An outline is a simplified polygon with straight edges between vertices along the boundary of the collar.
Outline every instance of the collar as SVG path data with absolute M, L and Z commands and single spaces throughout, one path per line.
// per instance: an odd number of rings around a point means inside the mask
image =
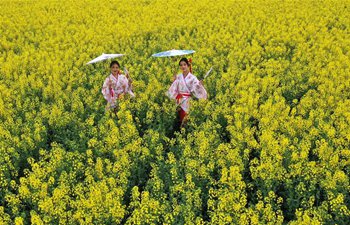
M 182 72 L 181 74 L 184 79 L 185 79 L 193 74 L 190 72 L 186 75 L 186 78 Z

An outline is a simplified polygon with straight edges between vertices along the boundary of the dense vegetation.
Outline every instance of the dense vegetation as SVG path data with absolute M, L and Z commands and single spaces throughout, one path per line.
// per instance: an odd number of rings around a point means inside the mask
M 350 1 L 293 1 L 159 0 L 98 1 L 94 0 L 65 1 L 45 0 L 36 1 L 16 0 L 0 0 L 0 224 L 269 224 L 349 224 L 350 210 L 350 7 Z M 188 126 L 180 132 L 175 131 L 176 105 L 164 95 L 171 83 L 172 71 L 176 64 L 169 58 L 151 58 L 152 53 L 174 49 L 196 49 L 193 59 L 194 74 L 200 79 L 212 65 L 215 72 L 203 82 L 209 94 L 209 100 L 193 101 Z M 102 82 L 109 73 L 108 61 L 91 65 L 85 63 L 103 53 L 127 53 L 118 61 L 129 69 L 134 85 L 135 99 L 123 98 L 117 117 L 105 112 L 105 101 L 101 93 Z

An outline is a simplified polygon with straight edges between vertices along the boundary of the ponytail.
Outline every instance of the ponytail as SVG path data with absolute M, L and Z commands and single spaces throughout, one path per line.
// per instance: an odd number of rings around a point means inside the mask
M 191 67 L 189 69 L 192 74 L 192 58 L 188 58 L 190 59 L 188 60 L 190 65 L 189 67 Z

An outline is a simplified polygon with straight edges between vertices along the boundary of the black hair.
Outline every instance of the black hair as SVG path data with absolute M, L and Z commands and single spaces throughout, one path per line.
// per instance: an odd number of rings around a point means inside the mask
M 190 65 L 190 63 L 188 59 L 184 57 L 185 58 L 181 58 L 179 62 L 179 66 L 181 62 L 185 62 L 189 67 Z
M 120 65 L 118 61 L 115 60 L 110 63 L 110 68 L 115 64 L 117 64 L 120 69 Z

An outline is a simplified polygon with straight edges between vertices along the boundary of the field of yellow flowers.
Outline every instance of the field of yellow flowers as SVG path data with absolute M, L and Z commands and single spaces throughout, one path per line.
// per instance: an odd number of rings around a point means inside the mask
M 0 0 L 0 224 L 262 224 L 350 224 L 350 0 L 289 1 L 271 0 L 242 1 L 236 0 L 109 0 L 105 1 L 95 0 Z M 209 94 L 209 100 L 193 101 L 187 127 L 181 132 L 174 132 L 176 105 L 164 95 L 170 85 L 175 62 L 168 58 L 152 58 L 151 54 L 170 49 L 193 49 L 197 52 L 192 56 L 194 74 L 200 79 L 212 65 L 215 71 L 203 82 Z M 109 71 L 108 61 L 90 65 L 84 64 L 103 53 L 126 53 L 124 57 L 118 59 L 122 66 L 127 67 L 133 80 L 136 99 L 124 98 L 116 117 L 105 112 L 105 101 L 101 93 L 102 84 Z

